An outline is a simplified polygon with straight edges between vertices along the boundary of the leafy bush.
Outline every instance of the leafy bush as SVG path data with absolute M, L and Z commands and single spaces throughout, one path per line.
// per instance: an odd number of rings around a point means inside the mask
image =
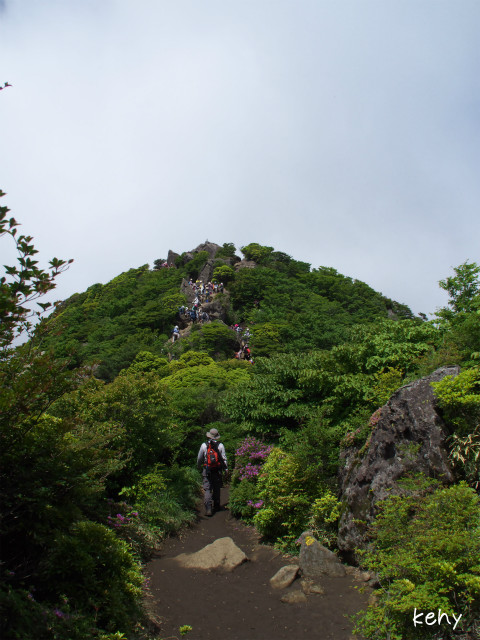
M 468 630 L 480 614 L 480 501 L 474 491 L 463 483 L 446 488 L 432 489 L 432 482 L 416 480 L 417 490 L 401 496 L 393 496 L 382 502 L 380 513 L 371 527 L 372 542 L 364 557 L 364 565 L 377 573 L 381 586 L 377 593 L 377 603 L 358 615 L 356 629 L 368 639 L 415 640 L 419 638 L 431 638 L 433 630 L 441 632 L 443 638 L 452 638 L 454 634 L 446 625 L 439 627 L 413 626 L 413 611 L 435 612 L 439 609 L 448 615 L 462 616 L 456 633 Z M 423 489 L 419 492 L 418 485 L 423 481 Z
M 234 257 L 236 249 L 234 244 L 232 243 L 224 243 L 220 249 L 218 249 L 215 255 L 215 258 L 225 258 Z
M 294 456 L 283 451 L 275 446 L 271 451 L 259 477 L 257 487 L 259 500 L 264 502 L 261 508 L 254 517 L 254 524 L 266 539 L 274 541 L 286 548 L 293 547 L 295 541 L 306 527 L 312 502 L 311 496 L 313 492 L 298 461 Z
M 431 383 L 446 421 L 455 431 L 448 440 L 450 451 L 449 457 L 459 477 L 466 480 L 476 491 L 480 490 L 480 368 L 476 367 L 460 372 L 456 377 L 447 376 L 437 383 Z
M 235 279 L 235 272 L 233 268 L 227 265 L 221 265 L 223 266 L 218 266 L 214 269 L 213 276 L 213 282 L 223 282 L 225 285 Z
M 195 520 L 194 507 L 200 491 L 200 477 L 196 469 L 181 468 L 177 466 L 167 468 L 161 465 L 157 465 L 149 472 L 139 477 L 135 485 L 120 491 L 133 503 L 134 513 L 138 516 L 134 519 L 129 518 L 126 523 L 124 517 L 120 518 L 120 527 L 125 534 L 135 540 L 139 540 L 138 530 L 142 531 L 146 529 L 150 534 L 150 539 L 157 541 Z M 113 524 L 118 527 L 118 519 Z
M 240 248 L 246 260 L 254 261 L 260 264 L 261 263 L 266 261 L 273 251 L 273 247 L 263 246 L 257 243 L 251 243 L 247 245 Z
M 310 512 L 310 517 L 308 523 L 308 528 L 322 545 L 332 548 L 336 547 L 338 528 L 337 526 L 340 515 L 340 510 L 341 504 L 330 490 L 326 489 L 322 496 L 314 500 Z
M 232 483 L 230 488 L 229 509 L 233 516 L 239 517 L 247 521 L 251 521 L 256 511 L 253 505 L 258 503 L 257 497 L 258 493 L 255 480 L 243 480 L 240 482 L 237 478 L 237 481 Z
M 453 426 L 458 435 L 466 435 L 475 429 L 480 424 L 480 367 L 475 367 L 461 372 L 455 377 L 447 376 L 438 382 L 432 383 L 433 388 L 441 409 L 447 422 Z

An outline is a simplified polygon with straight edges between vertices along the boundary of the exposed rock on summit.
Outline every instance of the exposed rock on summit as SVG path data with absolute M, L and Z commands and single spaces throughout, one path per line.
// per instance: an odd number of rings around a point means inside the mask
M 436 478 L 448 484 L 454 481 L 445 444 L 448 431 L 444 422 L 438 411 L 431 383 L 440 380 L 448 375 L 458 375 L 459 367 L 441 367 L 430 375 L 400 388 L 381 409 L 380 418 L 371 435 L 370 441 L 362 450 L 352 447 L 341 453 L 346 465 L 340 472 L 341 498 L 346 507 L 340 519 L 338 542 L 339 547 L 347 556 L 354 557 L 354 550 L 365 546 L 366 526 L 371 523 L 378 511 L 377 503 L 391 495 L 402 493 L 397 481 L 408 472 L 421 472 L 430 477 Z
M 238 271 L 243 268 L 255 268 L 256 266 L 256 262 L 252 261 L 245 260 L 241 260 L 237 262 L 236 262 L 234 266 L 235 270 Z

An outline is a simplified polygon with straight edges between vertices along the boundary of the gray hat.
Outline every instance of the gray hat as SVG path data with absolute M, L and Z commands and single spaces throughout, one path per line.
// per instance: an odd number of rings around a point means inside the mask
M 221 436 L 216 428 L 212 428 L 209 432 L 206 433 L 207 438 L 213 439 L 217 439 Z

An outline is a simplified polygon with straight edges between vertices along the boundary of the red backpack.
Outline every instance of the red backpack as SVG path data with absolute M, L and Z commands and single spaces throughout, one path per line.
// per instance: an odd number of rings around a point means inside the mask
M 209 440 L 207 444 L 207 449 L 204 466 L 205 466 L 207 470 L 214 471 L 220 471 L 222 467 L 222 461 L 221 456 L 218 450 L 218 443 L 214 440 Z

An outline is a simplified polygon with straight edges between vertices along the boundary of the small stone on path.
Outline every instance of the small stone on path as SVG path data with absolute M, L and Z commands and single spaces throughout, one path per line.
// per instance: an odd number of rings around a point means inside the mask
M 307 598 L 305 594 L 299 589 L 294 590 L 289 592 L 282 596 L 281 601 L 288 604 L 294 604 L 303 603 L 307 602 Z
M 301 582 L 302 589 L 305 594 L 311 594 L 324 595 L 325 591 L 323 587 L 317 583 L 307 579 L 303 579 Z
M 276 574 L 270 579 L 270 584 L 272 588 L 277 589 L 282 589 L 288 587 L 294 581 L 299 569 L 299 565 L 286 565 L 278 570 Z

